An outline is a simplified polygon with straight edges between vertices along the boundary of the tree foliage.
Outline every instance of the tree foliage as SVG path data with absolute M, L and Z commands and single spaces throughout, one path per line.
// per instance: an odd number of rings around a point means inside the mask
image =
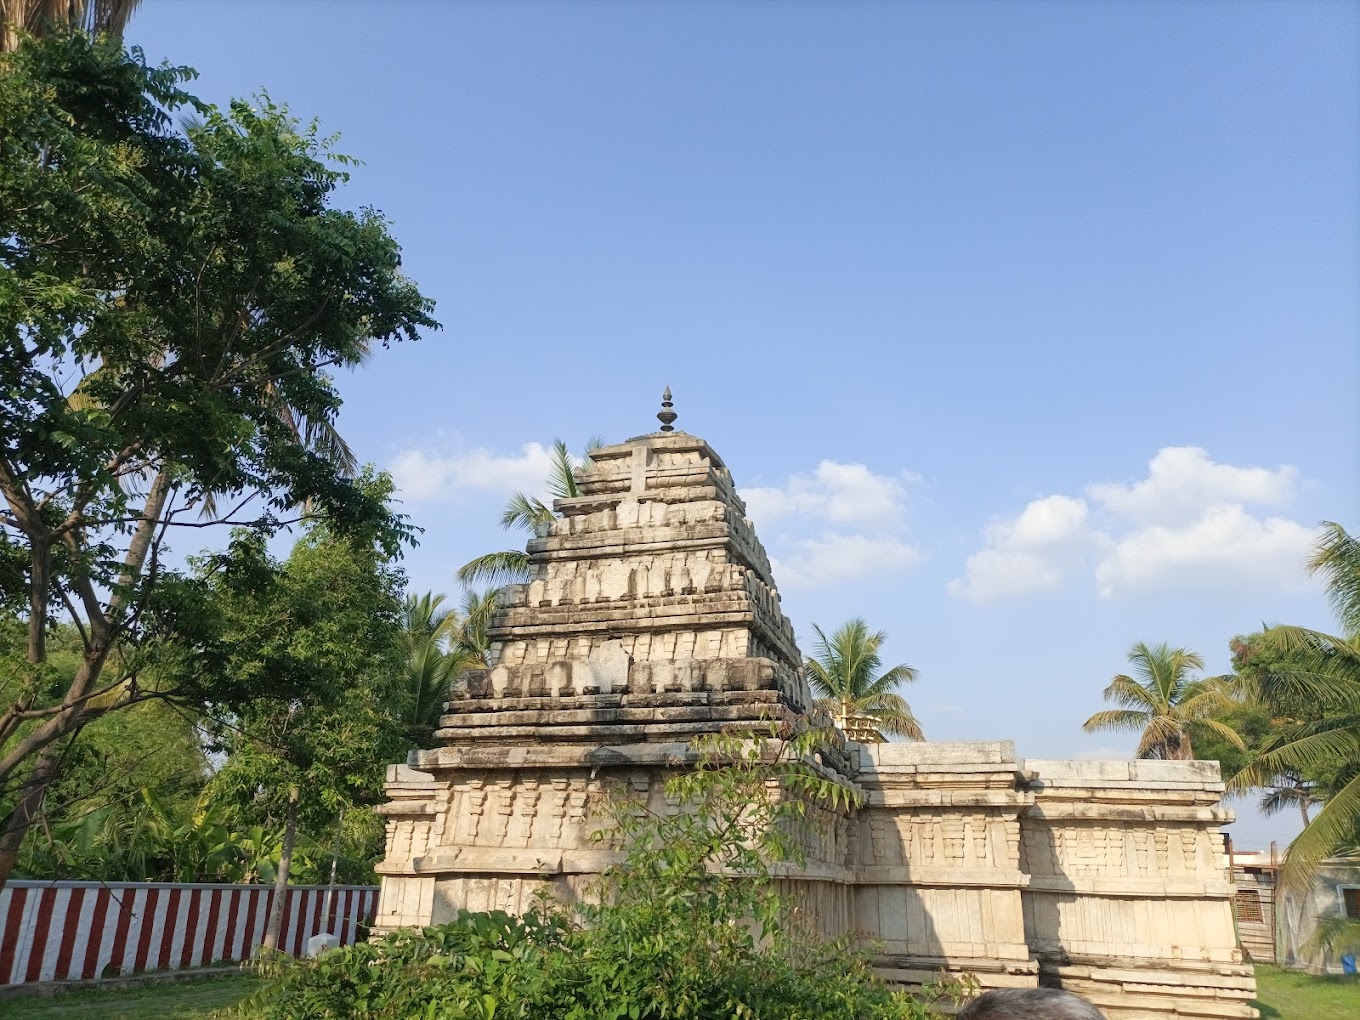
M 1241 737 L 1218 717 L 1232 706 L 1231 690 L 1221 678 L 1195 678 L 1191 672 L 1203 669 L 1203 657 L 1185 648 L 1173 649 L 1165 643 L 1155 646 L 1140 642 L 1131 649 L 1127 658 L 1134 667 L 1134 676 L 1117 674 L 1104 692 L 1104 698 L 1121 707 L 1095 713 L 1082 726 L 1087 731 L 1110 730 L 1141 731 L 1136 757 L 1171 760 L 1190 760 L 1195 757 L 1194 736 L 1201 732 L 1211 732 L 1238 749 L 1244 747 Z
M 813 691 L 820 697 L 817 707 L 829 713 L 851 739 L 881 743 L 889 733 L 914 740 L 924 740 L 923 732 L 908 703 L 897 691 L 900 685 L 916 680 L 916 670 L 902 663 L 883 671 L 880 649 L 887 636 L 884 631 L 870 632 L 863 618 L 854 618 L 841 625 L 830 638 L 815 624 L 815 655 L 807 660 L 806 668 Z
M 399 249 L 377 211 L 348 212 L 331 206 L 346 162 L 317 131 L 265 96 L 221 109 L 202 103 L 183 89 L 191 69 L 153 66 L 107 40 L 59 32 L 0 56 L 0 487 L 6 506 L 0 517 L 0 605 L 20 605 L 27 616 L 27 668 L 9 671 L 10 694 L 0 712 L 0 791 L 23 784 L 0 847 L 0 882 L 14 841 L 54 766 L 55 744 L 106 712 L 152 697 L 222 705 L 289 696 L 280 685 L 254 687 L 233 677 L 179 669 L 176 688 L 154 680 L 149 648 L 198 630 L 205 594 L 200 580 L 168 568 L 165 556 L 169 536 L 214 525 L 242 527 L 263 535 L 304 517 L 323 520 L 331 531 L 396 546 L 409 531 L 374 494 L 351 480 L 333 425 L 340 402 L 331 371 L 360 364 L 372 348 L 435 327 L 429 302 L 401 272 Z M 60 694 L 52 697 L 44 664 L 47 634 L 60 615 L 81 634 L 81 662 Z
M 411 745 L 405 722 L 411 712 L 411 693 L 404 682 L 403 577 L 379 544 L 355 542 L 315 526 L 299 541 L 285 563 L 274 561 L 257 535 L 240 533 L 226 553 L 202 558 L 197 565 L 224 626 L 216 653 L 195 658 L 192 668 L 259 687 L 292 691 L 290 698 L 259 698 L 242 705 L 218 707 L 211 715 L 214 744 L 227 758 L 208 786 L 208 795 L 234 829 L 243 832 L 256 824 L 271 832 L 287 820 L 291 791 L 297 790 L 294 818 L 315 841 L 329 843 L 347 811 L 369 812 L 381 800 L 386 765 L 404 758 Z M 386 492 L 390 483 L 378 478 L 370 484 Z
M 1311 781 L 1325 802 L 1311 824 L 1291 843 L 1282 873 L 1286 884 L 1307 884 L 1323 859 L 1360 849 L 1360 542 L 1337 524 L 1327 523 L 1307 566 L 1322 577 L 1343 634 L 1334 635 L 1295 626 L 1271 626 L 1254 640 L 1255 656 L 1241 677 L 1245 697 L 1277 714 L 1280 726 L 1272 741 L 1233 779 L 1233 790 L 1274 788 L 1282 776 L 1295 775 Z

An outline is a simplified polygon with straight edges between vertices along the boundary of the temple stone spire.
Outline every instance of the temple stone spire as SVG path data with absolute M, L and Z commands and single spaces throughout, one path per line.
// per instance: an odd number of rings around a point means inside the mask
M 661 422 L 661 432 L 667 432 L 674 431 L 673 423 L 679 415 L 673 410 L 672 395 L 668 385 L 663 392 L 662 401 L 662 409 L 656 416 Z
M 440 723 L 437 739 L 448 744 L 532 739 L 562 742 L 676 741 L 732 723 L 749 724 L 801 714 L 812 704 L 791 624 L 782 613 L 769 562 L 723 461 L 702 438 L 665 430 L 591 452 L 591 466 L 578 474 L 579 496 L 554 502 L 560 517 L 529 542 L 533 580 L 507 589 L 489 630 L 491 669 L 472 674 Z M 662 410 L 663 429 L 669 429 L 675 413 Z

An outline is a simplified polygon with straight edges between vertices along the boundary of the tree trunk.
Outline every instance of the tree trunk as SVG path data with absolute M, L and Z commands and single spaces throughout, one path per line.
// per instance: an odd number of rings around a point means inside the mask
M 1302 817 L 1303 825 L 1305 829 L 1309 826 L 1311 820 L 1308 813 L 1309 803 L 1305 795 L 1299 799 L 1299 806 Z
M 273 903 L 272 901 L 263 945 L 266 950 L 277 950 L 280 939 L 291 858 L 295 840 L 299 795 L 299 789 L 297 785 L 290 786 L 287 808 L 285 829 L 280 860 L 275 882 Z
M 20 795 L 0 837 L 0 893 L 4 889 L 16 865 L 19 851 L 25 835 L 40 812 L 47 788 L 56 776 L 58 765 L 57 759 L 50 746 L 41 753 L 35 763 L 31 774 L 21 788 Z
M 30 582 L 30 606 L 28 626 L 28 662 L 41 664 L 46 658 L 45 635 L 48 618 L 47 605 L 50 581 L 50 549 L 46 542 L 34 539 L 32 548 Z

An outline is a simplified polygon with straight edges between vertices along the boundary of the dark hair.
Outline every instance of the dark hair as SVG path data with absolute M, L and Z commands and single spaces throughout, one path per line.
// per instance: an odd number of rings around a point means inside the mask
M 1105 1020 L 1104 1016 L 1085 1000 L 1065 991 L 1045 988 L 1000 989 L 987 992 L 968 1003 L 957 1015 L 956 1020 Z

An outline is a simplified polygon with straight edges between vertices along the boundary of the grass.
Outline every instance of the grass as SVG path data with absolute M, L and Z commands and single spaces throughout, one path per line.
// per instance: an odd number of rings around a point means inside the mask
M 257 979 L 246 974 L 220 977 L 146 984 L 139 987 L 119 989 L 95 989 L 60 993 L 48 998 L 24 995 L 12 995 L 0 1000 L 0 1012 L 9 1020 L 188 1020 L 207 1020 L 212 1012 L 236 1004 L 257 987 Z
M 1275 967 L 1257 965 L 1258 999 L 1254 1004 L 1259 1009 L 1262 1020 L 1354 1020 L 1360 1016 L 1360 977 L 1321 977 Z
M 245 974 L 215 978 L 151 984 L 129 989 L 90 990 L 64 993 L 48 998 L 9 995 L 0 1001 L 0 1012 L 9 1020 L 209 1020 L 213 1011 L 236 1004 L 254 990 L 258 980 Z M 1255 1002 L 1263 1020 L 1356 1020 L 1360 1015 L 1360 977 L 1320 977 L 1270 966 L 1257 966 L 1258 998 Z

